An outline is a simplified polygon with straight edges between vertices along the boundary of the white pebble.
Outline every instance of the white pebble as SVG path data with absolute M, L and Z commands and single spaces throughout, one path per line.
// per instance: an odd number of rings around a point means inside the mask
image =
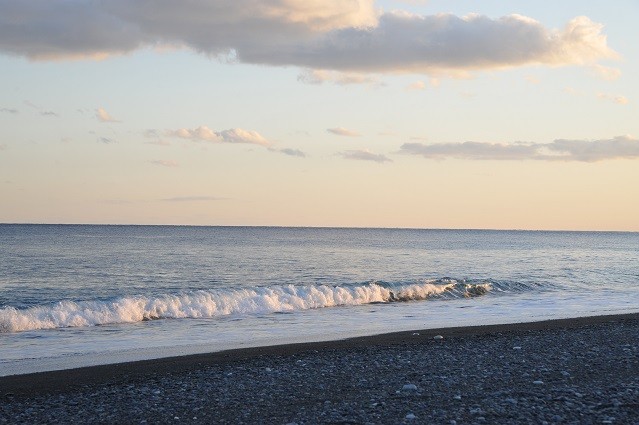
M 462 399 L 461 395 L 455 395 L 453 398 L 456 400 L 460 400 Z
M 412 413 L 410 413 L 406 415 L 406 419 L 411 420 L 415 419 L 417 417 Z
M 443 336 L 441 335 L 437 335 L 432 338 L 435 340 L 443 340 Z
M 523 348 L 520 346 L 514 346 L 513 349 L 516 350 L 520 350 Z
M 536 385 L 543 385 L 544 383 L 544 382 L 540 380 L 533 381 L 533 384 Z

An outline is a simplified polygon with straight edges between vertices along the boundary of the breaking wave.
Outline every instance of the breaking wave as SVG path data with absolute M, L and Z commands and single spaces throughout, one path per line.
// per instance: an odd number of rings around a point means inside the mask
M 0 332 L 15 332 L 31 330 L 90 326 L 137 322 L 159 319 L 204 318 L 243 314 L 259 314 L 295 311 L 340 306 L 349 306 L 376 303 L 399 302 L 437 298 L 456 298 L 481 296 L 494 289 L 491 282 L 473 283 L 459 282 L 452 279 L 441 279 L 409 284 L 387 284 L 374 282 L 363 284 L 338 286 L 320 285 L 289 285 L 236 289 L 204 290 L 155 296 L 136 296 L 115 298 L 110 300 L 64 301 L 21 309 L 6 307 L 0 309 Z

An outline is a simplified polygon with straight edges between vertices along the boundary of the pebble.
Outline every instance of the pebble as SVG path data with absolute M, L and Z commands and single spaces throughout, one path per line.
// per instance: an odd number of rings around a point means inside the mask
M 520 346 L 515 346 L 514 345 L 513 350 L 520 350 L 523 348 Z
M 432 338 L 435 340 L 443 340 L 443 336 L 441 335 L 437 335 Z
M 540 380 L 533 381 L 533 384 L 536 385 L 543 385 L 544 383 L 544 382 Z
M 409 420 L 412 420 L 416 418 L 416 416 L 412 413 L 408 413 L 410 414 L 407 414 L 405 418 Z
M 638 347 L 625 352 L 619 344 L 635 344 L 639 321 L 633 318 L 625 328 L 617 322 L 567 330 L 545 330 L 451 338 L 446 344 L 424 344 L 420 338 L 403 338 L 400 345 L 342 348 L 275 356 L 270 355 L 175 371 L 156 371 L 151 375 L 124 377 L 119 371 L 105 383 L 88 383 L 61 390 L 62 394 L 31 390 L 25 395 L 0 383 L 0 424 L 67 423 L 225 423 L 250 424 L 262 422 L 278 424 L 335 423 L 430 423 L 455 425 L 465 423 L 480 425 L 491 423 L 598 423 L 639 424 L 639 410 L 633 407 L 639 397 L 639 370 L 636 366 Z M 601 347 L 596 354 L 588 354 L 583 348 L 594 343 Z M 520 342 L 527 352 L 513 350 Z M 568 380 L 562 372 L 571 371 L 575 372 Z M 543 385 L 531 383 L 544 378 Z M 8 392 L 15 393 L 13 397 L 3 396 Z

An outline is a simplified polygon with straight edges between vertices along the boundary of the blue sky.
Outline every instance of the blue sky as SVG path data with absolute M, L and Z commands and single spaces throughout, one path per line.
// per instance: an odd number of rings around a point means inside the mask
M 0 66 L 4 73 L 0 86 L 0 222 L 203 224 L 630 230 L 639 230 L 639 122 L 638 115 L 639 32 L 629 18 L 639 12 L 637 2 L 619 0 L 613 8 L 596 1 L 564 1 L 551 7 L 538 2 L 508 1 L 351 1 L 324 2 L 285 0 L 221 2 L 198 0 L 185 5 L 167 1 L 115 2 L 0 1 Z

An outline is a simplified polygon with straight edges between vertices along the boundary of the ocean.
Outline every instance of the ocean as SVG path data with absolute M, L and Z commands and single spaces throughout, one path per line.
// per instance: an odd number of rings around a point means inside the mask
M 21 373 L 285 343 L 328 340 L 406 330 L 531 321 L 560 318 L 639 312 L 639 233 L 458 230 L 156 226 L 62 225 L 20 225 L 0 224 L 0 376 Z

